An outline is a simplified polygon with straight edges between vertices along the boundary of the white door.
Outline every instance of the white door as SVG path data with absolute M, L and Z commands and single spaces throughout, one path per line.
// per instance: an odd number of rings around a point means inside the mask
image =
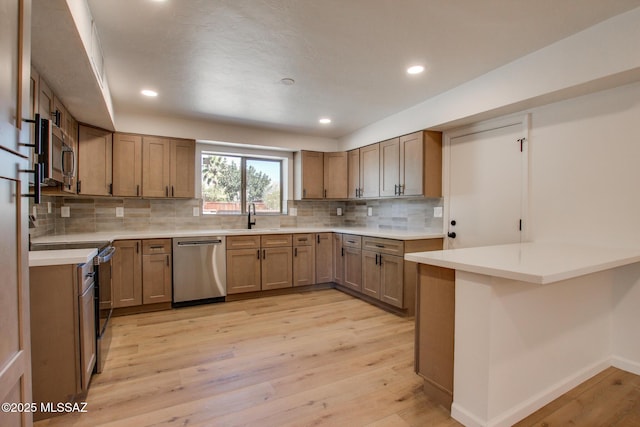
M 526 117 L 521 119 L 487 123 L 447 133 L 449 161 L 448 217 L 445 224 L 445 229 L 448 233 L 447 248 L 461 248 L 521 242 L 526 198 L 527 162 L 526 157 Z

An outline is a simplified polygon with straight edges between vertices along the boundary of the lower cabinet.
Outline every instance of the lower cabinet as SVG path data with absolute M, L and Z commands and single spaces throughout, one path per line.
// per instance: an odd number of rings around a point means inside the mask
M 315 234 L 316 245 L 315 254 L 316 283 L 325 283 L 332 282 L 333 276 L 333 241 L 331 232 L 319 233 Z
M 344 286 L 362 293 L 362 255 L 361 244 L 362 238 L 359 236 L 345 234 L 342 239 L 343 243 L 342 251 L 343 255 Z
M 72 402 L 77 396 L 85 394 L 88 390 L 96 360 L 95 289 L 92 263 L 81 265 L 59 265 L 30 268 L 31 363 L 32 369 L 33 401 L 40 407 L 40 402 Z M 34 413 L 34 420 L 46 418 L 54 414 L 39 411 Z
M 344 262 L 343 235 L 339 233 L 333 233 L 333 243 L 334 241 L 333 250 L 334 257 L 333 266 L 333 282 L 339 285 L 344 284 Z
M 114 308 L 132 307 L 160 303 L 169 303 L 172 299 L 172 275 L 171 252 L 171 239 L 147 239 L 143 240 L 130 240 L 114 241 L 113 246 L 117 248 L 112 261 L 112 280 L 114 304 Z
M 291 233 L 283 235 L 264 235 L 230 236 L 226 238 L 227 258 L 227 294 L 233 294 L 291 287 L 293 283 L 293 260 L 292 237 Z
M 293 286 L 303 286 L 315 284 L 315 247 L 313 239 L 313 234 L 293 234 Z

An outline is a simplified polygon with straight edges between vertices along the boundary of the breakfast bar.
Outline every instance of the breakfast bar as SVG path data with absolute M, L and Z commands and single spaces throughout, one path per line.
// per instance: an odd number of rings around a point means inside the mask
M 640 318 L 635 308 L 640 300 L 640 250 L 609 248 L 559 243 L 522 243 L 516 244 L 406 254 L 405 259 L 419 264 L 419 304 L 416 318 L 417 352 L 417 369 L 425 378 L 425 391 L 452 395 L 451 415 L 466 426 L 509 426 L 611 365 L 635 373 L 640 373 L 640 345 L 637 325 Z M 452 349 L 452 390 L 433 366 L 421 367 L 420 363 L 447 367 L 437 345 L 448 340 L 441 333 L 447 329 L 447 314 L 442 313 L 447 304 L 453 308 L 450 317 L 454 324 L 450 330 Z M 430 331 L 440 334 L 435 343 Z M 449 276 L 450 292 L 444 291 Z M 440 271 L 456 272 L 448 276 Z M 449 347 L 442 345 L 444 355 Z

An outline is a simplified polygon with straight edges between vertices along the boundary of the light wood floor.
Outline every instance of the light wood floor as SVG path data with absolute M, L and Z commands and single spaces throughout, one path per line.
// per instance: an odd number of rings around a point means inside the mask
M 421 391 L 422 381 L 413 371 L 413 321 L 386 312 L 335 290 L 319 291 L 113 318 L 113 341 L 104 372 L 94 377 L 87 400 L 89 413 L 63 415 L 39 422 L 35 426 L 262 426 L 398 426 L 459 426 L 444 409 L 434 406 Z M 639 425 L 640 377 L 611 369 L 586 383 L 534 414 L 521 425 L 558 426 L 585 419 L 596 424 L 572 423 L 576 425 Z M 633 416 L 622 423 L 598 424 L 599 420 L 621 420 L 609 416 L 609 407 Z M 585 405 L 599 413 L 580 418 Z M 626 399 L 634 399 L 635 405 L 619 403 Z M 613 388 L 618 392 L 610 397 L 608 390 Z

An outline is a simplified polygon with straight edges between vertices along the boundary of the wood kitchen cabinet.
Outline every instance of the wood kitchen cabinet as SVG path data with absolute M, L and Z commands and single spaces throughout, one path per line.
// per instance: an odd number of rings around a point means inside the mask
M 234 294 L 292 287 L 293 281 L 292 237 L 289 233 L 282 235 L 267 235 L 231 236 L 227 237 L 227 294 Z
M 347 152 L 331 152 L 323 154 L 324 194 L 324 198 L 337 199 L 347 198 L 348 194 L 348 190 L 347 186 L 348 182 L 347 177 Z
M 360 184 L 358 198 L 375 198 L 380 196 L 380 144 L 373 144 L 359 149 L 359 161 L 360 171 L 359 180 Z
M 347 198 L 347 152 L 336 152 L 326 153 L 310 151 L 303 151 L 294 154 L 294 167 L 296 172 L 294 182 L 294 191 L 296 199 L 306 199 Z
M 142 244 L 141 240 L 120 240 L 113 243 L 116 250 L 112 259 L 112 287 L 114 304 L 114 308 L 130 307 L 142 305 Z
M 285 235 L 265 235 L 261 236 L 261 251 L 262 255 L 261 264 L 261 290 L 277 289 L 290 287 L 293 285 L 292 270 L 292 235 L 289 234 Z
M 344 286 L 351 289 L 361 292 L 362 290 L 362 265 L 361 236 L 345 234 L 343 236 L 343 245 L 342 249 L 344 255 L 343 259 L 344 265 Z
M 43 402 L 72 402 L 79 395 L 87 392 L 96 360 L 95 321 L 95 289 L 92 262 L 80 265 L 59 265 L 30 268 L 31 363 L 32 369 L 33 401 L 38 403 Z M 36 412 L 33 417 L 37 420 L 53 415 L 45 412 Z
M 171 239 L 146 239 L 142 240 L 120 240 L 113 243 L 116 251 L 112 260 L 112 280 L 114 308 L 119 309 L 129 309 L 121 312 L 129 312 L 152 310 L 168 308 L 172 298 L 172 268 Z
M 415 372 L 425 380 L 424 385 L 425 392 L 437 402 L 450 409 L 453 398 L 454 333 L 455 313 L 455 270 L 421 264 L 419 264 L 419 282 L 417 292 L 417 306 L 415 322 L 416 339 L 415 352 Z
M 381 142 L 380 147 L 380 197 L 408 196 L 441 197 L 442 151 L 442 136 L 441 132 L 425 131 L 419 131 L 411 134 Z
M 112 192 L 112 133 L 106 130 L 83 125 L 79 125 L 78 148 L 78 195 L 110 196 Z
M 333 277 L 333 242 L 332 233 L 328 232 L 329 233 L 316 233 L 315 238 L 316 242 L 315 246 L 316 278 L 316 283 L 327 283 L 332 281 Z
M 138 135 L 119 133 L 113 134 L 113 195 L 118 197 L 141 196 L 142 184 L 142 136 Z
M 341 286 L 344 282 L 344 260 L 343 239 L 343 235 L 340 233 L 333 233 L 333 240 L 334 244 L 333 251 L 334 258 L 333 265 L 333 282 Z
M 315 251 L 314 238 L 313 234 L 293 234 L 293 286 L 303 286 L 315 284 Z
M 404 242 L 396 240 L 365 237 L 362 240 L 362 266 L 363 278 L 362 289 L 365 294 L 399 308 L 404 308 L 404 261 L 403 257 L 404 253 Z
M 171 239 L 148 239 L 142 241 L 142 304 L 152 304 L 172 301 L 172 276 L 171 249 L 172 251 Z
M 195 198 L 195 141 L 149 136 L 142 136 L 142 196 L 155 198 L 178 197 Z

